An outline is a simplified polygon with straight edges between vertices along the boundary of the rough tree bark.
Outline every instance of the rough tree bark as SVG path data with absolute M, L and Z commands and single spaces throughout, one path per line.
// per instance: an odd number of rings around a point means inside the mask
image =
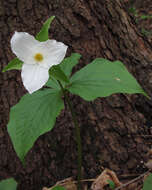
M 39 30 L 42 24 L 49 16 L 54 15 L 56 16 L 50 31 L 50 37 L 63 42 L 69 46 L 69 52 L 77 52 L 83 55 L 82 62 L 76 67 L 75 71 L 97 57 L 103 57 L 112 60 L 122 60 L 128 69 L 138 80 L 151 97 L 152 91 L 152 45 L 138 33 L 133 19 L 129 16 L 124 7 L 123 1 L 119 0 L 34 0 L 0 0 L 0 71 L 13 57 L 9 41 L 14 31 L 25 31 L 35 35 Z M 100 98 L 92 102 L 84 102 L 79 97 L 71 96 L 78 115 L 83 143 L 83 177 L 94 177 L 102 171 L 101 167 L 107 167 L 117 172 L 117 174 L 143 172 L 143 166 L 142 162 L 148 149 L 147 140 L 142 136 L 150 133 L 147 125 L 151 126 L 152 118 L 150 114 L 152 103 L 144 97 L 140 95 L 128 95 L 121 94 L 117 95 L 113 95 L 107 98 Z M 9 113 L 10 107 L 17 103 L 25 91 L 18 71 L 11 71 L 0 75 L 0 177 L 1 179 L 12 175 L 20 184 L 18 189 L 40 190 L 44 186 L 49 186 L 58 180 L 62 179 L 69 176 L 76 175 L 76 147 L 74 137 L 74 130 L 70 114 L 66 108 L 57 120 L 55 128 L 50 132 L 40 137 L 33 148 L 27 156 L 27 167 L 23 168 L 16 156 L 7 133 L 6 127 L 9 117 Z

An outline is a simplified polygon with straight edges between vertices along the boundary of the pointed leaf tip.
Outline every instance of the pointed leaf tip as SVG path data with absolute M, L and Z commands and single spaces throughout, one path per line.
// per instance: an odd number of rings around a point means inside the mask
M 5 72 L 11 70 L 16 70 L 14 69 L 19 70 L 23 67 L 22 66 L 23 62 L 17 58 L 15 58 L 11 60 L 8 64 L 8 65 L 3 68 L 2 72 Z
M 99 58 L 97 58 L 91 63 L 86 66 L 72 76 L 70 80 L 71 84 L 69 88 L 66 88 L 72 93 L 78 95 L 84 99 L 88 101 L 94 100 L 95 99 L 99 97 L 106 97 L 116 93 L 127 93 L 129 94 L 140 93 L 147 96 L 145 92 L 136 80 L 128 71 L 122 62 L 118 61 L 111 62 L 111 61 L 105 59 Z
M 42 27 L 40 31 L 36 36 L 36 39 L 41 42 L 44 41 L 45 41 L 49 39 L 49 29 L 51 24 L 55 17 L 56 16 L 51 16 L 50 18 L 46 20 Z

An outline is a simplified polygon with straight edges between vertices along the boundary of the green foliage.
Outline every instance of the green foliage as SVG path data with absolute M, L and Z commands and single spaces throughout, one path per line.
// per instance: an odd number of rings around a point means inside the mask
M 51 22 L 52 22 L 55 17 L 56 16 L 53 16 L 49 18 L 43 25 L 40 31 L 36 36 L 36 39 L 39 41 L 45 41 L 49 39 L 48 31 L 50 27 Z M 15 69 L 20 70 L 22 67 L 23 62 L 17 58 L 14 58 L 14 59 L 10 61 L 6 67 L 4 67 L 3 72 L 5 72 L 9 70 L 13 70 Z
M 12 178 L 11 178 L 4 180 L 0 181 L 0 190 L 16 190 L 17 189 L 17 185 L 16 181 Z
M 60 67 L 68 77 L 70 77 L 73 67 L 77 64 L 78 64 L 79 61 L 81 57 L 81 55 L 77 53 L 72 53 L 71 56 L 66 58 L 61 62 Z
M 78 95 L 84 99 L 88 101 L 94 100 L 98 97 L 105 97 L 115 93 L 129 93 L 127 94 L 139 93 L 143 94 L 147 96 L 143 89 L 140 86 L 137 82 L 135 78 L 129 73 L 125 67 L 120 61 L 116 61 L 112 62 L 105 59 L 99 58 L 97 58 L 91 63 L 86 66 L 72 76 L 70 80 L 71 83 L 68 89 L 71 93 Z
M 22 67 L 23 62 L 18 59 L 19 58 L 15 58 L 11 60 L 8 64 L 2 71 L 3 72 L 7 72 L 5 71 L 16 69 L 16 70 L 20 70 Z
M 72 53 L 70 57 L 67 57 L 58 65 L 60 68 L 64 73 L 67 77 L 69 81 L 70 74 L 71 76 L 72 69 L 77 63 L 78 65 L 79 60 L 81 57 L 81 55 L 77 53 Z M 57 89 L 60 89 L 60 87 L 58 83 L 55 79 L 51 77 L 51 72 L 50 74 L 50 78 L 46 84 L 46 86 Z M 65 86 L 67 82 L 69 82 L 68 80 L 66 83 L 66 81 L 62 79 L 61 82 L 62 80 L 62 85 Z
M 68 78 L 61 69 L 59 65 L 54 65 L 54 67 L 53 65 L 49 71 L 50 77 L 52 76 L 57 80 L 64 81 L 62 82 L 69 83 L 69 79 Z
M 140 19 L 144 20 L 145 19 L 152 19 L 152 15 L 142 15 L 141 14 Z
M 143 189 L 141 190 L 151 190 L 152 188 L 152 174 L 150 174 L 146 179 L 144 182 Z
M 115 189 L 115 183 L 113 181 L 109 180 L 107 180 L 109 184 L 109 186 L 111 189 Z
M 50 25 L 54 19 L 55 17 L 56 16 L 52 16 L 47 20 L 46 21 L 43 25 L 40 31 L 36 36 L 36 38 L 37 40 L 43 42 L 41 41 L 45 41 L 49 39 L 49 34 L 48 33 L 50 26 Z
M 48 87 L 52 87 L 51 88 L 60 90 L 60 86 L 56 79 L 54 79 L 54 78 L 50 76 L 50 77 L 46 84 L 44 84 Z
M 33 93 L 32 95 L 28 94 L 22 97 L 18 104 L 11 108 L 10 116 L 10 120 L 7 127 L 10 136 L 13 143 L 14 148 L 20 160 L 24 162 L 24 158 L 27 153 L 32 147 L 37 138 L 41 135 L 49 131 L 53 128 L 56 118 L 64 107 L 63 101 L 61 98 L 62 94 L 61 89 L 57 81 L 58 79 L 64 88 L 88 101 L 94 100 L 99 97 L 105 97 L 115 93 L 139 93 L 143 94 L 148 97 L 144 90 L 140 86 L 134 77 L 129 73 L 125 67 L 120 61 L 116 61 L 112 62 L 105 59 L 99 58 L 95 59 L 91 64 L 89 64 L 76 73 L 71 77 L 72 69 L 79 61 L 81 55 L 74 52 L 71 56 L 64 59 L 61 64 L 52 67 L 49 71 L 50 79 L 46 85 L 54 89 L 47 89 Z M 44 24 L 40 32 L 37 34 L 36 39 L 40 41 L 44 41 L 48 40 L 48 31 L 51 23 L 54 17 L 50 17 Z M 15 69 L 21 69 L 22 63 L 18 58 L 14 58 L 3 70 L 4 72 L 8 70 Z M 59 187 L 58 186 L 59 190 L 63 190 L 63 187 Z
M 130 7 L 129 10 L 129 12 L 135 16 L 139 16 L 138 15 L 137 11 L 135 7 Z
M 52 190 L 65 190 L 67 189 L 62 186 L 54 186 L 56 187 L 52 188 Z
M 143 28 L 142 27 L 141 32 L 142 34 L 146 36 L 152 35 L 152 31 L 149 31 Z
M 10 115 L 10 119 L 8 125 L 8 132 L 10 136 L 14 146 L 14 148 L 17 154 L 22 161 L 24 161 L 24 158 L 26 154 L 33 145 L 36 139 L 41 135 L 49 131 L 53 128 L 56 118 L 64 107 L 63 100 L 62 102 L 61 96 L 61 92 L 58 90 L 48 89 L 50 90 L 36 91 L 38 92 L 31 94 L 33 95 L 27 94 L 22 97 L 18 104 L 12 107 L 11 110 Z
M 131 7 L 130 6 L 129 11 L 135 18 L 136 16 L 136 22 L 137 24 L 140 20 L 151 19 L 152 19 L 152 15 L 143 15 L 139 16 L 137 12 L 137 9 L 135 7 Z M 142 27 L 141 32 L 142 34 L 146 36 L 148 36 L 152 34 L 152 31 L 149 31 L 143 28 Z

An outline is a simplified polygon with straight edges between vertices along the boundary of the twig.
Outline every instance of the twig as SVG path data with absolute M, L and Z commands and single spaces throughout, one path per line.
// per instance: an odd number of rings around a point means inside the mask
M 120 180 L 121 179 L 128 178 L 135 178 L 139 176 L 139 174 L 122 174 L 124 175 L 119 175 Z
M 115 190 L 119 190 L 124 187 L 128 186 L 130 184 L 135 182 L 141 178 L 143 177 L 150 172 L 149 169 L 148 171 L 142 174 L 136 178 L 124 184 L 123 184 L 115 189 Z

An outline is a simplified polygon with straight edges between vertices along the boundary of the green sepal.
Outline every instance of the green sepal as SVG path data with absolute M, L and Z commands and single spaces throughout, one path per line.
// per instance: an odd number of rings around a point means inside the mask
M 49 38 L 49 29 L 51 24 L 55 17 L 56 16 L 51 16 L 50 18 L 46 20 L 42 27 L 40 31 L 36 36 L 36 38 L 35 36 L 36 40 L 41 41 L 39 42 L 47 41 Z
M 16 70 L 20 70 L 22 67 L 23 62 L 16 57 L 17 58 L 12 59 L 8 64 L 8 65 L 3 68 L 2 72 L 7 72 L 5 71 L 16 69 Z

